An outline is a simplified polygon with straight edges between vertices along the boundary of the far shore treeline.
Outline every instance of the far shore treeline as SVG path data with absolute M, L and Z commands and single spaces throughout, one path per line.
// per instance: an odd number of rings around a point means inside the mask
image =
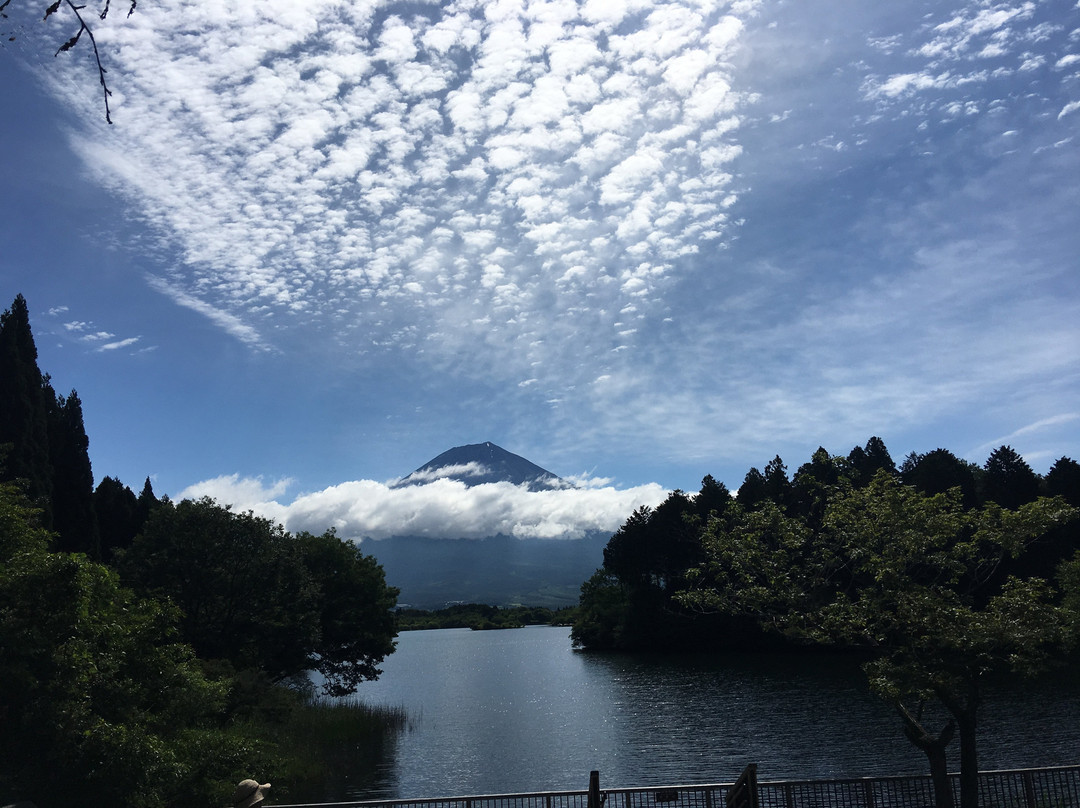
M 569 626 L 577 612 L 576 606 L 557 609 L 545 607 L 515 606 L 501 607 L 486 604 L 464 603 L 450 605 L 442 609 L 428 610 L 405 608 L 398 609 L 395 613 L 398 631 L 462 628 L 480 630 L 518 628 L 537 625 Z
M 20 295 L 0 318 L 0 805 L 30 799 L 42 808 L 74 804 L 218 806 L 241 778 L 273 776 L 276 802 L 325 777 L 343 748 L 373 750 L 407 719 L 398 711 L 370 710 L 354 702 L 327 702 L 311 691 L 306 671 L 320 672 L 325 696 L 342 696 L 378 675 L 399 630 L 430 628 L 510 628 L 539 623 L 569 625 L 574 645 L 586 651 L 654 652 L 830 649 L 861 661 L 871 688 L 897 710 L 898 726 L 927 757 L 938 808 L 952 808 L 945 763 L 954 737 L 959 739 L 962 808 L 977 808 L 977 713 L 989 683 L 1034 676 L 1054 665 L 1076 664 L 1080 635 L 1080 464 L 1063 456 L 1041 477 L 1008 445 L 994 450 L 980 467 L 941 448 L 895 462 L 880 437 L 839 456 L 820 448 L 791 474 L 780 457 L 749 471 L 735 493 L 708 475 L 697 493 L 674 492 L 658 507 L 637 509 L 608 540 L 601 567 L 582 585 L 578 607 L 555 611 L 520 605 L 455 604 L 434 612 L 395 608 L 398 594 L 375 559 L 332 532 L 291 534 L 271 521 L 206 500 L 174 502 L 155 495 L 148 478 L 137 495 L 120 480 L 104 476 L 95 489 L 79 396 L 58 394 L 38 365 L 26 301 Z

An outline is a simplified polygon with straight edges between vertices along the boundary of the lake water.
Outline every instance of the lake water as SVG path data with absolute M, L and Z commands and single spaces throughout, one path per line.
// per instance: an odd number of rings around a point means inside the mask
M 590 769 L 600 770 L 602 787 L 729 782 L 750 762 L 757 762 L 761 780 L 927 772 L 925 757 L 902 736 L 898 719 L 886 704 L 870 694 L 860 669 L 832 658 L 760 654 L 665 656 L 595 654 L 572 650 L 567 628 L 534 627 L 503 631 L 438 630 L 401 633 L 397 651 L 385 660 L 381 679 L 361 685 L 358 696 L 367 703 L 406 708 L 410 725 L 392 738 L 375 775 L 347 782 L 342 799 L 429 797 L 587 788 Z M 1022 693 L 989 693 L 981 717 L 981 769 L 1080 763 L 1080 683 L 1073 674 Z M 959 762 L 955 740 L 949 763 Z

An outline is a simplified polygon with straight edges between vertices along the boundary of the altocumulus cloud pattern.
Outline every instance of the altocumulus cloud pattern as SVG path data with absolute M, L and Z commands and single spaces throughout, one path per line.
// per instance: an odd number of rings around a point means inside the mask
M 154 282 L 183 304 L 206 309 L 246 342 L 269 345 L 267 330 L 289 323 L 289 315 L 320 312 L 344 341 L 360 328 L 359 351 L 393 346 L 454 355 L 465 346 L 486 342 L 488 360 L 544 374 L 545 361 L 579 330 L 589 331 L 593 352 L 617 351 L 633 339 L 638 319 L 657 305 L 676 259 L 723 235 L 735 194 L 729 163 L 741 151 L 733 138 L 745 99 L 731 88 L 728 56 L 754 3 L 466 2 L 437 5 L 358 2 L 154 3 L 109 31 L 108 48 L 126 72 L 115 138 L 95 141 L 87 161 L 140 198 L 143 214 L 182 247 L 186 270 Z

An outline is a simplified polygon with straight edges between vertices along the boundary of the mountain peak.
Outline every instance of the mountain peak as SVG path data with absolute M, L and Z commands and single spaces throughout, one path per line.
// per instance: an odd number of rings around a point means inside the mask
M 508 482 L 514 485 L 527 485 L 531 491 L 566 487 L 565 483 L 555 475 L 520 456 L 512 453 L 491 442 L 454 447 L 444 452 L 400 480 L 397 485 L 402 486 L 423 484 L 438 479 L 453 479 L 470 486 L 499 482 Z

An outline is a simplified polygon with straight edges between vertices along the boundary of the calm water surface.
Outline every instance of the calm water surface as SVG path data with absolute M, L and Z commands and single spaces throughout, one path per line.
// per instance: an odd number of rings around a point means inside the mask
M 872 696 L 859 669 L 829 658 L 765 655 L 651 656 L 592 654 L 572 650 L 566 628 L 534 627 L 517 630 L 476 632 L 465 629 L 402 633 L 379 681 L 364 684 L 357 695 L 365 702 L 406 708 L 410 725 L 393 739 L 373 780 L 350 782 L 341 798 L 404 798 L 587 788 L 589 770 L 600 770 L 602 787 L 732 781 L 748 762 L 757 762 L 762 780 L 926 772 L 925 757 L 903 738 L 897 719 L 885 703 Z M 982 714 L 981 768 L 1080 763 L 1080 681 L 1066 676 L 1028 693 L 990 694 Z

